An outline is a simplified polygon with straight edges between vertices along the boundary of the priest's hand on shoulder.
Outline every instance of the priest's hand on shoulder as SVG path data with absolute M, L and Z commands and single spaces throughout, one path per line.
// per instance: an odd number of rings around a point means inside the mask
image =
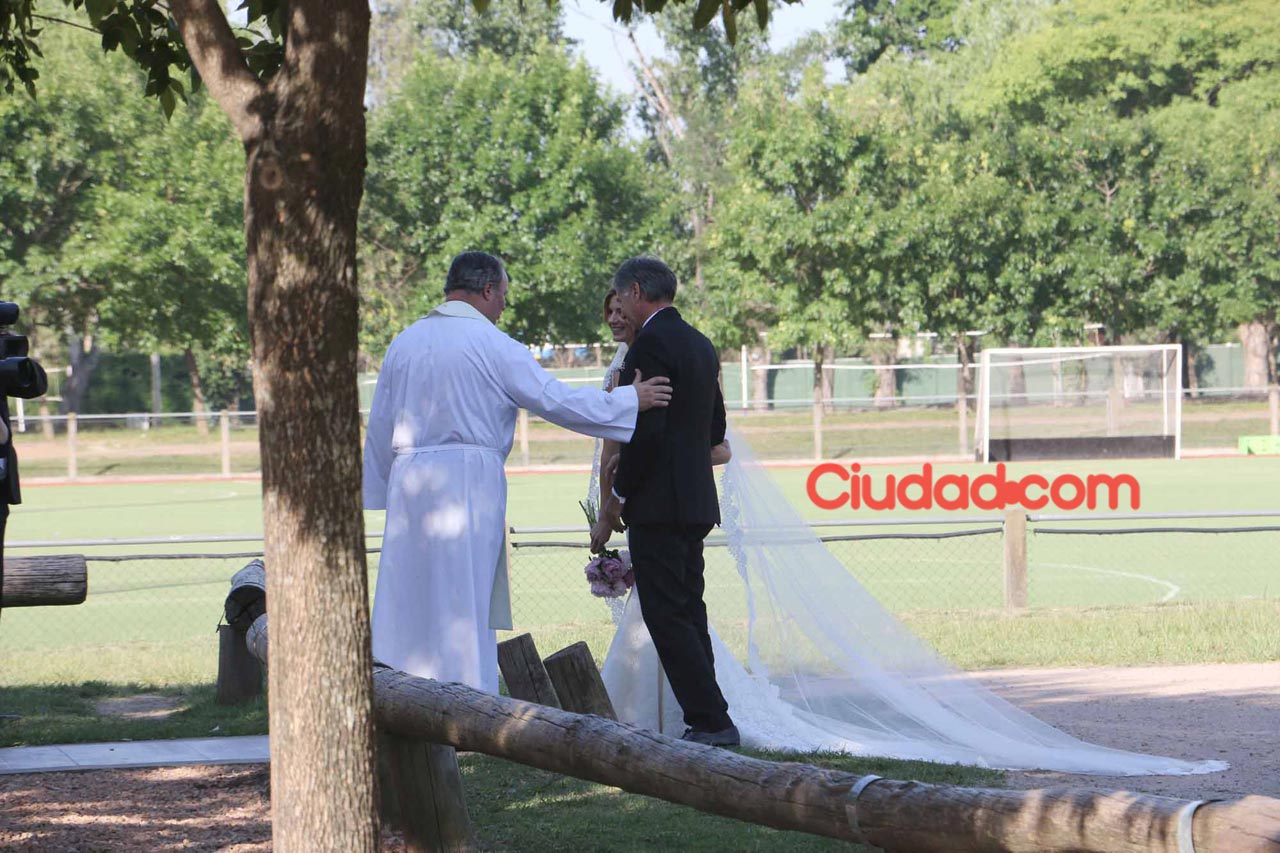
M 635 388 L 639 404 L 639 411 L 643 412 L 653 408 L 668 407 L 672 393 L 669 377 L 657 376 L 647 380 L 644 379 L 641 371 L 636 369 L 633 387 Z

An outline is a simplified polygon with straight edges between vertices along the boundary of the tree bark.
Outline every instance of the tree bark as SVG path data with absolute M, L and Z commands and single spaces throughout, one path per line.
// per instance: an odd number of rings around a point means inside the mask
M 874 404 L 877 408 L 891 408 L 897 405 L 897 371 L 889 368 L 897 363 L 897 341 L 893 338 L 877 339 L 871 342 L 868 348 L 872 364 L 878 366 L 883 365 L 887 369 L 879 369 L 875 371 L 876 380 L 875 389 L 873 394 Z
M 184 351 L 184 357 L 192 387 L 193 397 L 193 408 L 196 414 L 196 423 L 197 431 L 200 436 L 209 436 L 209 429 L 208 410 L 197 359 L 191 347 L 186 347 Z
M 94 336 L 71 333 L 67 337 L 69 371 L 61 387 L 61 410 L 62 414 L 79 413 L 93 373 L 101 359 L 101 353 Z
M 834 347 L 824 346 L 819 348 L 824 366 L 822 373 L 822 387 L 825 404 L 825 412 L 834 412 L 835 386 L 834 388 L 835 372 L 832 366 L 835 362 Z
M 159 352 L 152 351 L 149 358 L 150 368 L 151 414 L 155 416 L 147 421 L 148 426 L 158 428 L 161 424 L 161 420 L 158 416 L 162 413 L 163 408 L 162 391 L 161 361 Z
M 262 82 L 245 65 L 227 19 L 215 0 L 173 0 L 171 7 L 183 39 L 202 78 L 239 133 L 246 149 L 245 218 L 249 280 L 249 311 L 260 434 L 268 606 L 274 628 L 268 668 L 270 707 L 273 846 L 279 851 L 375 851 L 378 847 L 368 596 L 360 490 L 359 421 L 356 366 L 358 304 L 355 239 L 365 166 L 364 93 L 370 8 L 357 0 L 296 0 L 285 7 L 285 57 L 279 72 Z
M 1200 348 L 1195 344 L 1188 342 L 1181 342 L 1183 350 L 1183 387 L 1187 390 L 1189 398 L 1196 399 L 1200 397 L 1197 364 L 1197 360 Z
M 1244 362 L 1244 386 L 1247 392 L 1259 395 L 1265 394 L 1268 384 L 1268 346 L 1270 338 L 1266 324 L 1259 319 L 1246 323 L 1240 324 L 1237 330 L 1243 346 Z

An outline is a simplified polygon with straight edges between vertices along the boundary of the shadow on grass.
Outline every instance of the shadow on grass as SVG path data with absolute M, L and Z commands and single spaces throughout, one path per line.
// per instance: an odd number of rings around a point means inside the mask
M 76 684 L 48 685 L 22 685 L 0 688 L 0 747 L 96 742 L 263 734 L 267 732 L 267 705 L 264 696 L 238 706 L 221 706 L 214 703 L 214 684 L 159 686 L 135 683 L 89 681 Z M 98 705 L 112 706 L 112 713 L 103 713 Z

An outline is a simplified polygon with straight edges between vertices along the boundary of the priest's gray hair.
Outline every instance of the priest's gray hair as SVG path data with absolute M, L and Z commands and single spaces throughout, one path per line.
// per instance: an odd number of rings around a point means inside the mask
M 662 261 L 653 257 L 642 256 L 627 260 L 620 265 L 614 276 L 612 284 L 614 290 L 624 292 L 634 283 L 638 285 L 647 302 L 673 302 L 677 288 L 677 279 L 673 271 Z
M 472 293 L 482 293 L 486 285 L 499 286 L 506 273 L 504 264 L 501 259 L 487 253 L 478 251 L 468 251 L 457 255 L 453 260 L 447 275 L 444 291 L 446 295 L 457 290 L 461 290 Z

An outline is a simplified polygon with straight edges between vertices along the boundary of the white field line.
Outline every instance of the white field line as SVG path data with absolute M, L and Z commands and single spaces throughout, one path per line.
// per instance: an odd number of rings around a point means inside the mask
M 1167 591 L 1160 601 L 1166 602 L 1171 600 L 1180 594 L 1181 587 L 1171 582 L 1147 575 L 1136 573 L 1105 569 L 1089 566 L 1050 562 L 1035 562 L 1028 568 L 1037 567 L 1057 567 L 1113 576 L 1130 578 L 1144 581 L 1164 587 Z

